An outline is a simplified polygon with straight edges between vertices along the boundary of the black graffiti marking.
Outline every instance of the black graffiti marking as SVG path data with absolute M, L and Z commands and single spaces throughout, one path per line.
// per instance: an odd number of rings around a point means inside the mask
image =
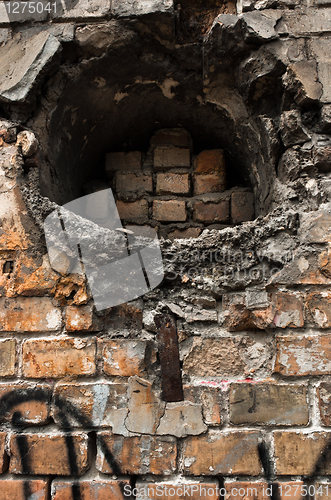
M 74 445 L 74 440 L 71 433 L 73 429 L 69 422 L 69 416 L 78 422 L 77 423 L 83 427 L 94 427 L 92 420 L 85 415 L 74 405 L 58 395 L 54 398 L 54 403 L 57 408 L 61 426 L 66 430 L 65 435 L 65 439 L 69 464 L 70 475 L 78 477 L 77 457 Z M 43 402 L 50 402 L 50 391 L 40 388 L 34 389 L 14 390 L 4 395 L 0 400 L 0 422 L 5 419 L 7 414 L 11 412 L 15 407 L 25 402 L 30 402 L 34 401 Z M 23 474 L 30 474 L 31 472 L 28 450 L 27 439 L 23 433 L 16 434 L 16 440 L 21 460 L 22 466 Z M 105 440 L 102 436 L 98 436 L 98 441 L 107 462 L 114 474 L 119 475 L 121 471 L 113 455 L 109 449 Z M 72 494 L 73 500 L 82 500 L 79 482 L 77 481 L 72 483 Z M 22 414 L 17 410 L 13 415 L 11 420 L 13 425 L 23 424 Z M 32 493 L 30 487 L 28 480 L 23 483 L 25 500 L 28 500 Z M 122 493 L 123 500 L 125 497 L 123 491 Z

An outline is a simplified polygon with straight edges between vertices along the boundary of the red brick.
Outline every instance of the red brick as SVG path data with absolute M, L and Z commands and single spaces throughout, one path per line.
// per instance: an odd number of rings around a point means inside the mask
M 6 479 L 0 480 L 0 484 L 1 500 L 27 500 L 26 491 L 27 489 L 30 494 L 28 498 L 32 500 L 48 500 L 49 481 L 43 480 L 33 480 L 25 478 L 24 480 L 12 479 Z
M 122 376 L 144 375 L 146 368 L 146 352 L 148 345 L 147 341 L 135 340 L 127 340 L 119 339 L 117 340 L 104 340 L 100 341 L 102 349 L 103 368 L 105 375 Z
M 224 176 L 224 178 L 217 174 L 201 174 L 194 176 L 194 194 L 199 195 L 208 193 L 212 193 L 223 192 L 226 188 L 226 181 Z
M 193 203 L 193 219 L 196 221 L 210 224 L 216 222 L 229 222 L 229 200 L 222 200 L 216 203 L 210 202 L 197 201 Z
M 268 425 L 307 425 L 309 422 L 309 415 L 306 386 L 260 383 L 232 383 L 230 391 L 230 420 L 233 424 L 238 425 L 244 424 L 249 425 L 261 424 Z
M 108 177 L 111 177 L 114 172 L 118 170 L 125 171 L 136 171 L 141 169 L 141 152 L 135 151 L 126 153 L 122 152 L 108 153 L 106 156 L 106 165 L 105 169 Z
M 0 331 L 17 332 L 32 332 L 55 331 L 61 329 L 62 321 L 61 310 L 53 306 L 51 298 L 37 297 L 20 297 L 9 299 L 0 298 Z
M 173 194 L 184 195 L 189 194 L 190 190 L 190 183 L 189 174 L 185 173 L 181 174 L 177 173 L 170 172 L 166 173 L 157 173 L 156 194 L 160 195 L 167 194 Z
M 324 481 L 319 481 L 314 484 L 316 493 L 314 497 L 315 500 L 331 500 L 331 486 L 330 482 Z M 283 498 L 282 500 L 288 500 L 284 498 Z M 295 498 L 295 500 L 301 500 L 296 498 Z
M 136 437 L 128 437 L 118 436 L 105 432 L 98 435 L 97 441 L 98 449 L 96 463 L 96 467 L 100 472 L 110 474 L 145 474 L 168 475 L 173 474 L 176 470 L 177 444 L 175 438 L 165 437 L 144 436 Z M 104 449 L 108 450 L 109 456 L 113 456 L 113 463 L 108 463 Z
M 4 432 L 0 432 L 0 473 L 2 473 L 6 471 L 8 467 L 8 458 L 5 449 L 6 433 Z
M 317 388 L 317 392 L 321 418 L 323 425 L 331 426 L 331 382 L 322 382 Z
M 317 327 L 322 328 L 331 328 L 331 293 L 327 292 L 322 292 L 320 293 L 312 293 L 307 296 L 307 306 Z
M 226 165 L 223 150 L 219 149 L 213 150 L 207 150 L 203 151 L 196 157 L 195 162 L 195 170 L 194 168 L 196 174 L 209 174 L 216 173 L 220 174 L 225 180 L 226 170 Z
M 251 310 L 246 307 L 245 294 L 240 293 L 236 294 L 223 295 L 222 302 L 223 302 L 224 318 L 224 327 L 231 331 L 237 331 L 249 329 L 257 329 L 255 328 L 263 329 L 269 327 L 273 324 L 273 320 L 275 312 L 275 308 L 271 302 L 267 308 Z
M 127 429 L 125 428 L 124 421 L 128 413 L 127 402 L 127 384 L 99 382 L 101 383 L 81 383 L 60 383 L 55 387 L 53 400 L 52 413 L 55 423 L 63 428 L 88 426 L 86 427 L 111 427 L 114 434 L 127 434 Z
M 11 456 L 9 470 L 13 474 L 52 475 L 80 475 L 86 471 L 89 467 L 88 458 L 88 436 L 84 433 L 71 433 L 69 434 L 62 433 L 52 434 L 46 434 L 42 433 L 34 434 L 24 434 L 24 445 L 25 453 L 22 458 L 20 451 L 20 445 L 22 441 L 22 434 L 12 434 L 10 441 L 10 446 Z
M 138 481 L 136 484 L 137 492 L 136 500 L 148 500 L 146 499 L 154 500 L 161 499 L 166 500 L 170 499 L 175 500 L 191 499 L 192 500 L 218 500 L 220 490 L 218 482 L 214 482 L 210 481 L 206 482 L 193 482 L 193 481 L 182 483 L 161 482 L 155 483 Z
M 70 332 L 81 331 L 97 331 L 100 327 L 99 323 L 93 316 L 93 311 L 91 306 L 67 306 L 65 313 L 65 324 L 66 330 Z
M 53 481 L 52 486 L 52 500 L 74 500 L 78 497 L 72 492 L 78 490 L 80 495 L 79 500 L 122 500 L 125 496 L 125 491 L 130 491 L 130 480 L 104 480 L 97 478 L 99 479 L 70 482 L 58 480 Z
M 23 345 L 23 376 L 30 378 L 60 378 L 65 376 L 82 375 L 94 375 L 96 371 L 95 359 L 96 351 L 95 339 L 64 338 L 35 339 L 25 341 Z
M 12 339 L 7 339 L 3 340 L 0 340 L 0 377 L 9 377 L 15 375 L 16 350 L 16 341 Z
M 147 221 L 148 217 L 148 202 L 145 200 L 138 200 L 134 202 L 117 201 L 116 203 L 120 219 L 132 222 L 137 222 L 142 223 Z
M 139 175 L 132 173 L 125 173 L 117 172 L 116 177 L 116 191 L 117 195 L 120 193 L 124 194 L 131 193 L 136 193 L 140 192 L 145 193 L 145 192 L 152 193 L 153 191 L 153 182 L 152 175 Z
M 257 475 L 261 472 L 262 466 L 259 458 L 258 447 L 258 433 L 247 431 L 221 433 L 212 431 L 207 435 L 187 438 L 183 440 L 183 451 L 184 473 L 191 475 L 220 475 L 224 474 L 231 475 L 249 475 L 253 476 Z
M 267 490 L 268 488 L 268 483 L 264 482 L 236 481 L 235 482 L 225 481 L 224 483 L 224 487 L 226 491 L 225 500 L 269 500 L 270 498 Z
M 47 422 L 49 418 L 50 408 L 50 402 L 52 394 L 52 390 L 50 386 L 43 384 L 36 384 L 22 382 L 18 383 L 0 384 L 0 399 L 1 403 L 0 422 L 11 422 L 13 418 L 13 424 L 42 424 Z
M 253 193 L 236 191 L 231 194 L 231 218 L 233 223 L 236 224 L 242 222 L 250 221 L 254 219 L 254 213 L 255 215 L 254 206 L 254 197 Z
M 282 336 L 277 337 L 277 356 L 274 371 L 275 372 L 285 376 L 299 376 L 314 375 L 331 374 L 331 335 L 321 335 L 299 336 L 296 335 Z
M 174 200 L 166 201 L 161 201 L 153 200 L 153 218 L 159 221 L 164 222 L 182 222 L 186 221 L 187 214 L 186 213 L 186 206 L 185 201 Z
M 159 170 L 176 167 L 190 167 L 190 151 L 189 149 L 170 147 L 156 147 L 154 151 L 154 169 Z
M 189 148 L 191 141 L 190 134 L 185 130 L 180 128 L 174 129 L 161 129 L 157 131 L 151 139 L 150 144 L 154 146 L 170 146 L 182 148 Z
M 280 475 L 327 475 L 331 474 L 331 463 L 323 456 L 323 452 L 329 447 L 331 433 L 323 432 L 310 432 L 309 434 L 297 432 L 276 431 L 274 435 L 276 466 L 276 473 Z

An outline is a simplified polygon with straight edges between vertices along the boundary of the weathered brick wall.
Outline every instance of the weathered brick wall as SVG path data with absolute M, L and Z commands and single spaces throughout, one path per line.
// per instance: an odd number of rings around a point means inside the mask
M 19 75 L 3 58 L 0 92 L 2 115 L 0 134 L 0 499 L 50 500 L 127 498 L 134 489 L 136 498 L 252 499 L 313 497 L 324 500 L 330 497 L 331 390 L 330 311 L 330 123 L 329 54 L 330 10 L 327 3 L 275 2 L 185 2 L 174 10 L 172 2 L 98 2 L 63 2 L 60 13 L 9 18 L 4 2 L 0 2 L 0 57 L 15 56 L 24 70 L 20 55 L 29 53 L 34 63 Z M 108 156 L 106 164 L 124 222 L 149 223 L 159 228 L 162 250 L 166 274 L 162 285 L 137 300 L 97 313 L 87 283 L 81 275 L 66 272 L 70 267 L 65 255 L 58 255 L 64 272 L 53 271 L 45 248 L 42 221 L 57 205 L 40 194 L 37 178 L 53 192 L 61 189 L 61 157 L 59 149 L 78 150 L 72 138 L 90 117 L 83 112 L 88 100 L 79 95 L 81 106 L 68 112 L 66 93 L 72 82 L 79 88 L 104 89 L 101 67 L 110 67 L 106 55 L 113 45 L 121 58 L 138 43 L 131 30 L 160 50 L 157 55 L 141 50 L 141 59 L 162 61 L 158 83 L 136 73 L 110 90 L 117 106 L 131 98 L 129 86 L 138 86 L 138 93 L 154 86 L 172 111 L 193 94 L 197 106 L 218 113 L 210 128 L 216 128 L 221 115 L 226 125 L 194 155 L 186 133 L 187 144 L 171 142 L 172 150 L 152 139 L 154 163 L 137 152 Z M 242 168 L 253 187 L 258 218 L 244 223 L 236 208 L 250 192 L 232 189 L 227 220 L 197 220 L 196 213 L 205 213 L 205 175 L 215 176 L 214 159 L 221 165 L 222 149 Z M 171 339 L 177 338 L 183 396 L 172 397 L 174 387 L 164 369 L 164 359 L 177 363 L 175 349 L 162 349 L 159 319 L 167 315 Z M 164 203 L 181 205 L 184 220 L 163 220 Z M 189 75 L 194 73 L 196 48 L 204 65 L 197 81 L 204 91 L 198 95 Z M 98 142 L 89 138 L 94 128 L 102 135 L 94 115 L 82 143 L 98 149 Z M 156 130 L 174 129 L 165 112 L 161 122 L 146 134 L 150 140 Z M 210 183 L 224 196 L 224 167 Z M 75 170 L 73 183 L 93 179 L 93 163 L 88 176 Z M 174 239 L 196 228 L 203 233 L 196 238 Z M 31 37 L 39 32 L 37 56 L 31 52 Z M 110 95 L 97 108 L 99 93 L 92 105 L 100 114 Z M 80 79 L 92 67 L 93 83 Z M 192 119 L 193 144 L 200 136 Z M 228 224 L 224 229 L 208 227 L 215 222 Z M 117 118 L 119 127 L 132 103 Z M 65 125 L 61 143 L 57 142 L 61 124 Z M 190 213 L 189 202 L 200 204 Z M 175 126 L 190 128 L 188 120 Z M 84 164 L 79 150 L 77 164 Z M 180 62 L 172 67 L 171 56 Z

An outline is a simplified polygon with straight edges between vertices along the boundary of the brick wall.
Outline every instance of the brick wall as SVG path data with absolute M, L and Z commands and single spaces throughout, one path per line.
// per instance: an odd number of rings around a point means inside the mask
M 0 1 L 0 45 L 15 36 L 29 49 L 27 31 L 52 33 L 49 44 L 38 52 L 44 56 L 65 43 L 66 62 L 40 87 L 38 100 L 8 93 L 11 83 L 0 83 L 0 96 L 5 115 L 13 117 L 0 123 L 0 500 L 72 500 L 136 498 L 248 500 L 330 498 L 331 447 L 331 367 L 330 176 L 329 4 L 321 1 L 306 5 L 299 1 L 267 3 L 244 1 L 236 6 L 245 13 L 237 18 L 233 2 L 184 2 L 175 12 L 173 2 L 79 2 L 62 4 L 61 13 L 32 20 L 26 17 L 9 19 Z M 37 192 L 35 178 L 46 176 L 47 162 L 30 127 L 50 133 L 42 114 L 57 115 L 56 101 L 65 100 L 64 108 L 74 124 L 76 108 L 67 107 L 65 88 L 75 76 L 77 58 L 82 57 L 85 72 L 107 51 L 112 19 L 120 28 L 112 42 L 121 55 L 123 25 L 134 18 L 137 31 L 162 46 L 165 80 L 157 81 L 170 103 L 176 88 L 168 73 L 174 52 L 189 79 L 178 85 L 181 104 L 192 70 L 193 55 L 203 34 L 213 25 L 207 41 L 218 48 L 207 57 L 208 43 L 203 45 L 203 95 L 195 95 L 197 106 L 221 107 L 225 118 L 232 113 L 237 121 L 230 152 L 239 150 L 244 137 L 251 178 L 262 215 L 254 219 L 251 190 L 226 186 L 230 175 L 222 150 L 209 148 L 197 154 L 185 129 L 160 128 L 151 140 L 149 152 L 108 153 L 106 171 L 124 223 L 151 225 L 158 228 L 161 244 L 166 276 L 160 287 L 131 302 L 97 313 L 85 278 L 69 272 L 70 263 L 63 253 L 56 256 L 62 265 L 52 270 L 45 248 L 41 217 L 57 207 Z M 35 103 L 38 110 L 20 125 L 16 117 Z M 98 77 L 83 89 L 104 88 L 103 77 Z M 87 188 L 90 192 L 106 186 L 95 179 Z M 39 77 L 56 68 L 46 60 Z M 128 89 L 116 87 L 117 104 Z M 254 147 L 258 142 L 265 153 L 261 161 Z M 32 86 L 30 72 L 24 75 L 24 87 Z M 176 27 L 175 42 L 169 33 L 169 21 Z M 238 58 L 235 74 L 231 74 L 232 56 Z M 141 50 L 143 64 L 152 56 Z M 277 92 L 279 81 L 284 91 L 280 98 Z M 63 142 L 70 141 L 69 131 L 65 131 Z M 9 81 L 16 73 L 11 65 Z M 61 87 L 51 87 L 59 78 Z M 224 73 L 216 73 L 222 62 Z M 73 39 L 76 49 L 69 53 Z

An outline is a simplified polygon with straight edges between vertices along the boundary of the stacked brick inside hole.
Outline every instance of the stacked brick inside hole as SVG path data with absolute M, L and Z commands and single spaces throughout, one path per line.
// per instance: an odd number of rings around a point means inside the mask
M 223 149 L 206 150 L 197 155 L 193 154 L 192 141 L 188 132 L 182 129 L 161 129 L 152 137 L 150 150 L 145 155 L 138 151 L 109 153 L 106 158 L 106 171 L 116 195 L 119 214 L 124 223 L 147 224 L 158 228 L 160 236 L 172 238 L 189 237 L 198 237 L 204 228 L 219 228 L 254 219 L 254 206 L 253 195 L 248 188 L 236 188 L 227 190 L 226 173 L 226 165 Z

